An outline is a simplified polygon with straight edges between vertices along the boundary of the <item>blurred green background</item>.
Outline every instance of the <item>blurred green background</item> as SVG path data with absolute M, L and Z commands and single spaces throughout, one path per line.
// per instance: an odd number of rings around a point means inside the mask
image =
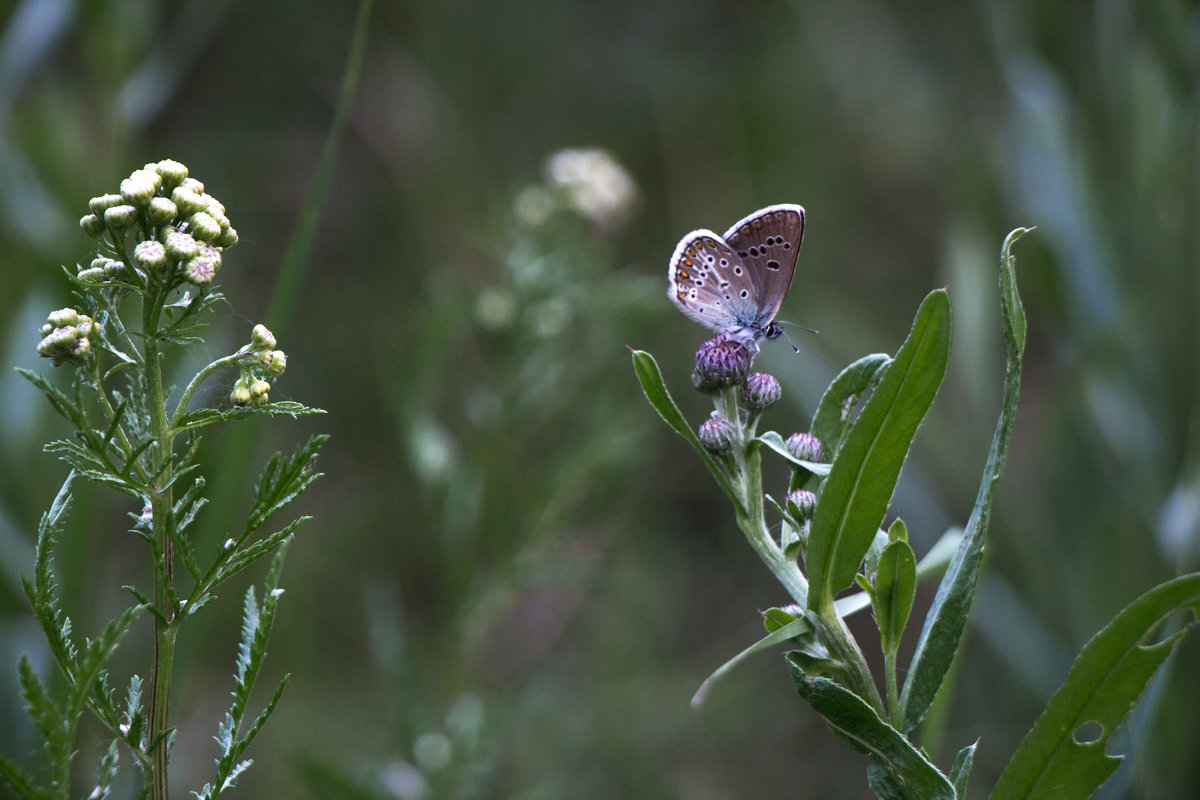
M 237 425 L 205 440 L 209 473 L 235 481 L 314 431 L 333 433 L 320 465 L 327 475 L 300 505 L 315 516 L 291 549 L 266 679 L 294 675 L 277 713 L 253 748 L 237 797 L 486 798 L 867 798 L 863 758 L 844 747 L 793 692 L 782 658 L 762 654 L 734 673 L 697 712 L 687 702 L 706 674 L 762 633 L 757 611 L 782 601 L 693 452 L 654 417 L 631 374 L 626 344 L 654 352 L 685 411 L 699 424 L 709 403 L 687 387 L 692 354 L 706 333 L 674 310 L 665 295 L 667 261 L 679 237 L 697 226 L 720 230 L 764 204 L 798 201 L 808 209 L 808 233 L 783 317 L 821 332 L 767 347 L 758 362 L 783 382 L 785 399 L 763 422 L 784 434 L 803 429 L 827 380 L 854 357 L 897 348 L 923 295 L 948 284 L 956 317 L 951 371 L 909 461 L 892 509 L 906 519 L 918 554 L 968 513 L 998 410 L 1003 364 L 994 268 L 1003 236 L 1017 225 L 1039 226 L 1016 250 L 1031 330 L 1021 411 L 991 530 L 990 559 L 954 684 L 924 740 L 940 764 L 980 736 L 972 790 L 983 797 L 1082 644 L 1121 607 L 1157 582 L 1200 567 L 1200 13 L 1173 0 L 910 2 L 392 2 L 376 3 L 360 87 L 296 308 L 276 330 L 290 367 L 272 394 L 328 409 L 325 418 Z M 33 745 L 14 678 L 21 651 L 46 664 L 17 576 L 30 570 L 35 525 L 66 471 L 39 447 L 66 428 L 13 366 L 50 370 L 33 354 L 44 313 L 70 303 L 60 266 L 88 258 L 89 241 L 76 225 L 88 202 L 148 160 L 178 158 L 223 202 L 242 239 L 219 276 L 230 303 L 191 369 L 238 344 L 265 314 L 336 105 L 356 10 L 349 2 L 5 2 L 0 63 L 0 751 L 23 754 Z M 1144 698 L 1121 745 L 1132 756 L 1100 796 L 1145 799 L 1200 794 L 1200 646 L 1193 635 Z M 216 725 L 229 700 L 242 586 L 231 586 L 182 639 L 173 714 L 180 793 L 208 779 Z M 125 601 L 119 585 L 150 579 L 120 497 L 98 491 L 81 495 L 57 562 L 78 631 L 93 632 Z M 116 668 L 139 671 L 149 622 L 123 646 Z M 200 534 L 217 547 L 235 513 L 211 507 Z M 603 159 L 546 161 L 562 148 L 603 148 L 624 173 Z M 603 194 L 582 214 L 572 174 Z M 853 624 L 870 658 L 879 661 L 869 619 Z M 86 729 L 80 759 L 89 769 L 97 737 Z M 250 491 L 223 487 L 238 509 Z

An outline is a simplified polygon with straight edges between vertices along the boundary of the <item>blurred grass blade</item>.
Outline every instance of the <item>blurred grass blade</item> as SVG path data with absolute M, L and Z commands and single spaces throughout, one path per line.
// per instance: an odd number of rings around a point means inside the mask
M 834 616 L 834 595 L 850 584 L 883 519 L 910 444 L 941 383 L 946 368 L 950 341 L 950 305 L 945 289 L 929 293 L 918 310 L 910 334 L 881 379 L 838 452 L 824 486 L 812 521 L 806 561 L 812 588 L 809 607 L 830 619 Z
M 1193 625 L 1200 610 L 1200 572 L 1158 585 L 1130 604 L 1084 646 L 1063 683 L 1009 763 L 990 796 L 991 800 L 1014 800 L 1018 798 L 1052 798 L 1064 800 L 1089 797 L 1117 768 L 1122 757 L 1105 754 L 1107 742 L 1165 659 L 1174 649 L 1187 629 L 1182 629 L 1153 644 L 1145 644 L 1167 615 L 1182 608 L 1191 611 Z M 1089 729 L 1099 727 L 1094 736 Z
M 1007 363 L 1002 407 L 975 503 L 968 521 L 963 539 L 939 587 L 933 603 L 925 619 L 900 699 L 902 729 L 907 732 L 913 729 L 923 718 L 948 672 L 965 627 L 980 570 L 993 495 L 1003 469 L 1016 415 L 1020 386 L 1025 329 L 1025 317 L 1015 278 L 1015 260 L 1011 254 L 1012 245 L 1029 229 L 1017 228 L 1009 234 L 1002 247 L 1000 278 L 1002 313 L 1007 351 Z
M 688 441 L 700 455 L 722 489 L 735 505 L 742 514 L 743 504 L 722 468 L 706 450 L 667 390 L 660 370 L 654 358 L 646 351 L 634 350 L 632 356 L 634 369 L 646 397 L 665 422 Z
M 793 639 L 810 631 L 810 625 L 802 618 L 798 618 L 774 631 L 745 649 L 726 662 L 711 674 L 701 685 L 695 693 L 691 701 L 692 707 L 697 708 L 701 706 L 716 682 L 726 675 L 741 662 L 750 656 L 762 650 L 777 644 Z
M 857 750 L 870 755 L 885 768 L 891 780 L 880 779 L 897 791 L 892 796 L 925 800 L 954 800 L 955 793 L 950 781 L 919 752 L 902 734 L 882 720 L 864 700 L 838 684 L 825 678 L 811 678 L 789 657 L 789 664 L 797 691 L 841 738 Z

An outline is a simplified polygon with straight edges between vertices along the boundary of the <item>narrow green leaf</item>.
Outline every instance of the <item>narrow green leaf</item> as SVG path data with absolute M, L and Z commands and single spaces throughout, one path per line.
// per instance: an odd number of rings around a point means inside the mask
M 17 372 L 32 383 L 44 394 L 58 413 L 71 422 L 78 428 L 87 428 L 88 424 L 79 404 L 73 402 L 56 387 L 40 374 L 24 368 L 16 368 Z
M 718 681 L 729 673 L 735 667 L 751 655 L 769 647 L 782 643 L 801 635 L 811 630 L 809 624 L 802 618 L 794 619 L 743 650 L 718 668 L 704 681 L 695 693 L 691 701 L 692 707 L 698 708 Z
M 991 800 L 1008 800 L 1041 798 L 1063 800 L 1089 797 L 1115 770 L 1123 758 L 1106 754 L 1106 745 L 1166 657 L 1173 651 L 1188 628 L 1182 629 L 1155 643 L 1153 637 L 1166 616 L 1179 609 L 1191 610 L 1193 625 L 1200 610 L 1200 573 L 1192 573 L 1154 587 L 1125 608 L 1084 646 L 1064 681 L 1003 772 L 991 796 Z M 1098 727 L 1095 735 L 1088 728 Z
M 831 464 L 808 461 L 795 458 L 787 449 L 784 439 L 776 431 L 767 431 L 757 437 L 757 440 L 781 456 L 794 466 L 798 467 L 818 476 L 825 476 L 829 474 Z
M 835 458 L 811 524 L 806 564 L 811 585 L 810 607 L 825 616 L 834 615 L 834 595 L 851 582 L 882 521 L 911 442 L 940 385 L 946 369 L 950 340 L 950 305 L 945 290 L 931 292 L 921 304 L 908 337 L 871 396 Z
M 0 780 L 8 784 L 21 800 L 43 800 L 49 798 L 48 794 L 36 787 L 31 776 L 22 769 L 14 762 L 0 753 Z
M 912 607 L 917 583 L 915 558 L 912 549 L 906 541 L 896 540 L 887 545 L 880 556 L 875 583 L 875 594 L 873 601 L 877 625 L 880 629 L 882 648 L 885 653 L 894 654 L 897 650 Z
M 1001 410 L 974 505 L 962 539 L 925 618 L 899 702 L 905 732 L 912 730 L 925 715 L 950 668 L 964 631 L 982 563 L 986 535 L 994 492 L 1003 469 L 1016 415 L 1021 379 L 1024 332 L 1024 316 L 1016 286 L 1015 261 L 1011 254 L 1011 245 L 1028 229 L 1016 229 L 1006 238 L 1001 257 L 1002 314 L 1008 355 Z
M 743 512 L 743 505 L 724 471 L 703 446 L 668 391 L 659 368 L 654 358 L 648 352 L 635 350 L 631 352 L 635 372 L 646 398 L 667 424 L 691 444 L 715 478 L 718 484 L 739 511 Z
M 923 799 L 906 789 L 888 768 L 884 762 L 877 758 L 871 757 L 868 764 L 867 771 L 868 785 L 880 800 L 921 800 Z
M 870 705 L 861 698 L 833 681 L 823 678 L 809 678 L 789 655 L 789 664 L 797 691 L 842 739 L 859 751 L 872 756 L 884 765 L 906 797 L 916 797 L 922 800 L 954 800 L 954 790 L 947 777 L 939 771 L 898 731 L 882 720 Z
M 892 359 L 888 354 L 872 354 L 859 359 L 848 366 L 834 379 L 824 393 L 813 415 L 809 432 L 821 442 L 825 452 L 826 460 L 831 461 L 839 449 L 843 438 L 853 422 L 852 414 L 853 406 L 882 377 L 882 373 Z
M 975 753 L 979 740 L 963 748 L 957 753 L 949 774 L 950 779 L 955 788 L 956 796 L 961 800 L 965 799 L 971 769 Z

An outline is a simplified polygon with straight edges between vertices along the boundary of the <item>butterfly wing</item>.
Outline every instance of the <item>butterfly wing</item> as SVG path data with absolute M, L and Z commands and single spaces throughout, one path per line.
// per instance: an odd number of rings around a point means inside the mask
M 793 204 L 771 205 L 751 214 L 731 227 L 721 238 L 744 265 L 753 282 L 753 295 L 757 300 L 756 323 L 765 326 L 770 323 L 778 312 L 790 288 L 804 231 L 804 208 Z
M 669 296 L 688 317 L 701 324 L 720 333 L 730 334 L 742 327 L 731 301 L 743 291 L 748 297 L 752 289 L 748 271 L 734 251 L 712 231 L 702 229 L 691 232 L 680 241 L 672 257 L 669 268 Z

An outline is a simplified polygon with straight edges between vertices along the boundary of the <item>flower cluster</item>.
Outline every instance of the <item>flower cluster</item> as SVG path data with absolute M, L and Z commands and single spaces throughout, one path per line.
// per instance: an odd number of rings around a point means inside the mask
M 100 243 L 100 254 L 87 265 L 78 267 L 77 280 L 86 285 L 116 285 L 142 288 L 152 283 L 172 288 L 185 282 L 197 287 L 208 287 L 221 264 L 223 250 L 237 244 L 238 236 L 225 213 L 225 206 L 205 191 L 204 183 L 188 175 L 186 165 L 167 159 L 136 170 L 120 183 L 120 192 L 96 196 L 89 201 L 90 213 L 80 219 L 81 228 Z
M 231 402 L 238 406 L 259 406 L 268 403 L 271 385 L 267 378 L 281 376 L 286 369 L 287 357 L 284 351 L 276 349 L 277 341 L 271 331 L 262 324 L 257 324 L 253 330 L 250 344 L 243 348 L 240 361 L 241 372 L 230 395 Z
M 38 354 L 43 357 L 50 358 L 53 365 L 57 366 L 64 362 L 82 364 L 92 352 L 91 339 L 98 333 L 92 317 L 80 314 L 74 308 L 65 308 L 51 313 L 40 331 L 43 337 L 37 348 Z

